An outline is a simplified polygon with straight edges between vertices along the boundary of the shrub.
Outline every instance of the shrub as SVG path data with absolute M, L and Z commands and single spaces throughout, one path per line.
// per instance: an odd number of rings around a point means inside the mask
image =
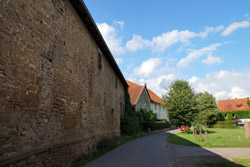
M 169 122 L 163 123 L 148 122 L 141 122 L 140 124 L 142 127 L 143 131 L 148 131 L 149 127 L 151 129 L 149 130 L 155 131 L 153 130 L 158 130 L 165 129 L 170 127 Z
M 155 122 L 157 119 L 155 112 L 154 114 L 153 111 L 147 111 L 143 109 L 142 109 L 138 112 L 136 112 L 136 116 L 138 121 L 141 122 Z
M 235 121 L 216 121 L 218 122 L 214 125 L 209 126 L 212 128 L 229 128 L 227 129 L 237 128 Z
M 125 113 L 122 119 L 121 120 L 120 128 L 122 136 L 123 135 L 133 135 L 138 133 L 141 129 L 141 128 L 137 120 L 135 115 L 131 113 L 132 111 L 128 113 Z

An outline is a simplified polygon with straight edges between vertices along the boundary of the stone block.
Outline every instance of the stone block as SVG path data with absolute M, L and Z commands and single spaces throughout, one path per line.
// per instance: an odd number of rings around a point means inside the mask
M 248 138 L 250 138 L 250 122 L 244 122 L 244 126 L 245 136 Z

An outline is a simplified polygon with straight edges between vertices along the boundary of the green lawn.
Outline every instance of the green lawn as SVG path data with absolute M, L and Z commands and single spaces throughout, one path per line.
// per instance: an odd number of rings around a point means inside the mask
M 224 129 L 214 128 L 210 128 L 209 127 L 208 132 L 209 143 L 206 143 L 205 133 L 202 134 L 203 140 L 204 141 L 200 142 L 200 138 L 198 133 L 197 138 L 193 137 L 193 135 L 191 131 L 187 133 L 181 132 L 177 134 L 174 134 L 169 137 L 168 136 L 168 141 L 174 144 L 185 145 L 190 146 L 209 147 L 250 147 L 250 138 L 247 139 L 244 134 L 244 129 Z

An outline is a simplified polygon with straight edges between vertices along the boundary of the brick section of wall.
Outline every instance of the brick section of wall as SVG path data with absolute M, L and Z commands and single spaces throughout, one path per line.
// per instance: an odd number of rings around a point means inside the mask
M 103 55 L 101 61 L 102 65 L 102 69 L 98 68 L 98 57 L 99 53 L 97 45 L 69 1 L 51 0 L 38 1 L 30 0 L 24 0 L 14 1 L 1 1 L 0 26 L 0 130 L 0 163 L 7 165 L 7 163 L 19 166 L 25 165 L 38 166 L 69 166 L 69 162 L 83 153 L 89 154 L 95 150 L 96 143 L 101 137 L 108 136 L 120 135 L 120 117 L 124 103 L 124 87 Z M 67 142 L 73 140 L 78 142 Z
M 248 138 L 250 138 L 250 122 L 244 122 L 244 124 L 245 136 Z

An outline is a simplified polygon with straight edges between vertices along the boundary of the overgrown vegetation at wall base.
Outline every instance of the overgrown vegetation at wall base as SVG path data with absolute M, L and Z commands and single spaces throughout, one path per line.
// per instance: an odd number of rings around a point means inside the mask
M 229 129 L 238 128 L 236 125 L 235 121 L 217 121 L 216 124 L 209 126 L 212 128 L 225 128 Z
M 72 165 L 74 167 L 81 167 L 89 162 L 94 160 L 101 156 L 102 155 L 114 149 L 119 146 L 124 144 L 137 138 L 149 135 L 151 133 L 149 133 L 140 132 L 135 135 L 131 136 L 118 136 L 111 138 L 104 138 L 98 142 L 96 152 L 90 155 L 83 155 L 74 161 Z
M 225 120 L 228 120 L 237 119 L 235 118 L 240 119 L 250 119 L 250 111 L 238 111 L 226 112 L 227 111 L 221 113 Z M 234 113 L 234 118 L 233 116 Z
M 125 111 L 121 119 L 120 126 L 121 134 L 124 135 L 134 135 L 138 133 L 141 129 L 141 128 L 137 119 L 135 111 L 133 111 L 131 106 L 129 93 L 128 92 L 128 87 L 125 91 Z

